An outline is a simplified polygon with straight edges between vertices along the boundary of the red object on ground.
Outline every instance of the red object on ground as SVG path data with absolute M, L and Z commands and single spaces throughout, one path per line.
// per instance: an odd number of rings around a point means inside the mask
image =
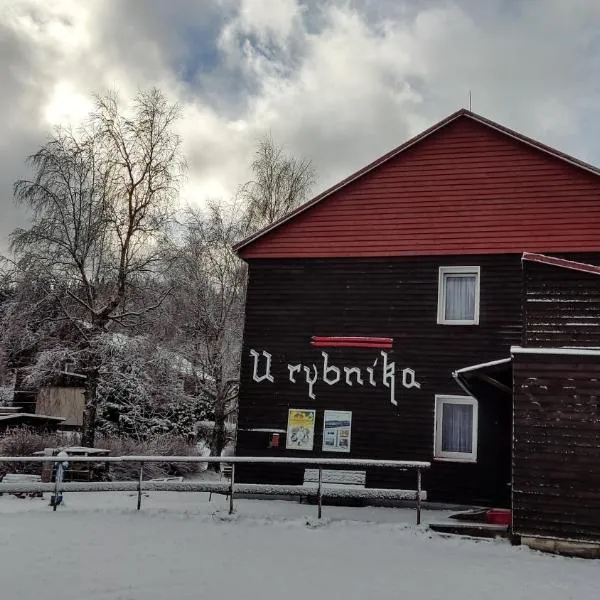
M 492 509 L 487 511 L 486 516 L 486 522 L 490 524 L 505 525 L 511 525 L 512 517 L 511 510 L 507 509 Z

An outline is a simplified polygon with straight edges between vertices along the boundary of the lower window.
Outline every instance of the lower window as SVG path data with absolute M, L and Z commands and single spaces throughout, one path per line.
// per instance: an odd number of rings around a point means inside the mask
M 477 437 L 478 409 L 477 400 L 469 396 L 436 395 L 435 402 L 435 425 L 434 458 L 467 462 L 477 462 Z

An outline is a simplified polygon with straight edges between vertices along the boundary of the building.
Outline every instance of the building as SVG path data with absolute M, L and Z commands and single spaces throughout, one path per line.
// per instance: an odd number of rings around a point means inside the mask
M 475 114 L 462 109 L 308 202 L 279 222 L 237 244 L 236 251 L 248 263 L 249 275 L 240 387 L 237 452 L 241 455 L 338 456 L 432 461 L 432 467 L 423 478 L 429 500 L 510 507 L 512 471 L 512 376 L 498 367 L 522 341 L 522 252 L 587 255 L 600 250 L 600 172 L 595 168 Z M 303 468 L 261 466 L 238 468 L 236 480 L 301 484 Z M 393 472 L 366 471 L 366 487 L 412 488 L 414 478 Z M 452 375 L 458 369 L 469 380 L 467 365 L 483 365 L 501 372 L 496 377 L 474 368 L 482 393 L 468 394 Z
M 522 347 L 512 348 L 514 393 L 513 496 L 513 531 L 527 540 L 558 540 L 572 542 L 600 542 L 600 265 L 600 256 L 595 256 L 595 265 L 532 254 L 524 254 L 524 326 Z M 600 546 L 595 554 L 600 556 Z
M 49 378 L 42 386 L 27 384 L 27 369 L 23 367 L 15 369 L 15 382 L 13 398 L 13 404 L 21 407 L 24 412 L 43 416 L 60 417 L 60 430 L 76 430 L 80 428 L 83 422 L 84 403 L 84 387 L 85 377 L 73 372 L 71 364 L 67 363 L 62 371 Z

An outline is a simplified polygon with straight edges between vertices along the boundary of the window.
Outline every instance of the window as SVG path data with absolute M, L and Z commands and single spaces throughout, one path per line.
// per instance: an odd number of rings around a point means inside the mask
M 437 395 L 435 399 L 435 413 L 434 458 L 470 462 L 477 462 L 477 434 L 478 412 L 477 400 L 468 396 L 448 396 Z
M 438 303 L 438 324 L 471 325 L 479 323 L 479 316 L 480 268 L 476 266 L 440 267 L 439 272 Z

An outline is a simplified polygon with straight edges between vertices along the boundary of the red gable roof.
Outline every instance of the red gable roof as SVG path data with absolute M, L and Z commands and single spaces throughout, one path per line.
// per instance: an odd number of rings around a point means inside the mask
M 600 170 L 469 111 L 461 109 L 324 192 L 280 220 L 237 244 L 234 249 L 244 258 L 434 255 L 538 251 L 588 251 L 600 249 Z

